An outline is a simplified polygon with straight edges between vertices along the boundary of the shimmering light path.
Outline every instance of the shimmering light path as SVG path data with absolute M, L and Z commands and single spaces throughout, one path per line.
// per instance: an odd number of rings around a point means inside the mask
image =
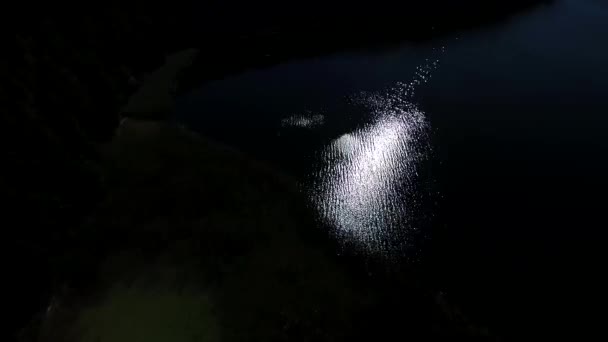
M 416 86 L 427 81 L 439 62 L 435 61 L 417 69 L 414 78 L 410 83 L 399 83 L 394 87 L 383 92 L 357 94 L 350 99 L 353 106 L 364 107 L 372 119 L 370 123 L 335 139 L 321 153 L 319 171 L 314 176 L 314 180 L 308 189 L 310 197 L 321 215 L 335 230 L 338 239 L 348 246 L 362 253 L 389 257 L 402 253 L 408 246 L 414 231 L 418 229 L 415 222 L 420 194 L 417 184 L 419 167 L 428 157 L 430 146 L 428 134 L 429 126 L 423 111 L 413 103 L 412 99 Z

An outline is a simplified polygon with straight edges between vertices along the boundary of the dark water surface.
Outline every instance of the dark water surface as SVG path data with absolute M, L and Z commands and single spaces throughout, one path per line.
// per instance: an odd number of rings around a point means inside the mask
M 608 109 L 608 4 L 598 0 L 565 0 L 518 15 L 504 23 L 418 44 L 404 43 L 391 49 L 342 54 L 292 62 L 210 83 L 178 99 L 177 119 L 203 134 L 270 161 L 299 178 L 322 219 L 334 229 L 329 234 L 339 239 L 346 250 L 418 263 L 439 288 L 479 319 L 501 327 L 529 326 L 562 319 L 552 308 L 578 308 L 596 266 L 602 232 L 601 211 L 606 186 Z

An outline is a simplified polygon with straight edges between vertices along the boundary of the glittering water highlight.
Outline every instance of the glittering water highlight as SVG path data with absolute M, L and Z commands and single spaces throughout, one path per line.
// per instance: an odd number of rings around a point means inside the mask
M 324 121 L 324 116 L 321 114 L 314 114 L 309 112 L 304 115 L 294 115 L 287 118 L 281 120 L 281 126 L 284 127 L 307 128 L 313 128 L 322 125 Z
M 331 142 L 320 154 L 321 164 L 309 189 L 310 198 L 324 220 L 335 228 L 335 234 L 345 246 L 365 254 L 391 257 L 404 254 L 411 245 L 413 239 L 419 229 L 418 211 L 422 194 L 419 184 L 421 165 L 428 158 L 430 150 L 429 125 L 424 113 L 412 100 L 416 86 L 426 82 L 437 65 L 438 59 L 417 68 L 413 80 L 408 83 L 399 83 L 394 87 L 385 91 L 374 93 L 363 92 L 351 97 L 350 104 L 364 109 L 371 119 L 369 123 L 349 133 L 343 134 Z

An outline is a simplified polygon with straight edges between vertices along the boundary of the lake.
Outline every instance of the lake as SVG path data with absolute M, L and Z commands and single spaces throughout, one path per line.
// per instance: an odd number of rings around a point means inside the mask
M 564 0 L 517 15 L 501 23 L 425 41 L 299 60 L 210 82 L 178 98 L 176 120 L 205 135 L 273 164 L 298 178 L 322 222 L 331 227 L 327 235 L 340 241 L 341 251 L 417 265 L 437 288 L 482 323 L 512 331 L 549 326 L 564 321 L 585 301 L 578 294 L 588 291 L 599 259 L 603 200 L 606 190 L 608 107 L 607 99 L 608 81 L 608 4 L 599 0 Z

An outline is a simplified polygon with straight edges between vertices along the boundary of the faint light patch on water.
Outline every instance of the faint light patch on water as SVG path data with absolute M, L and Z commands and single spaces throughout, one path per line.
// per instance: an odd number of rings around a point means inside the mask
M 350 105 L 364 109 L 370 115 L 370 122 L 351 132 L 343 134 L 331 142 L 320 154 L 320 165 L 308 189 L 310 197 L 323 219 L 334 228 L 337 238 L 348 248 L 364 254 L 391 258 L 397 256 L 409 256 L 407 252 L 420 228 L 419 212 L 422 195 L 419 184 L 421 165 L 428 158 L 430 151 L 429 124 L 424 113 L 412 100 L 417 86 L 428 81 L 432 71 L 438 66 L 438 60 L 427 60 L 427 64 L 416 68 L 412 81 L 403 83 L 381 92 L 363 92 L 350 97 Z
M 311 112 L 307 112 L 306 114 L 302 115 L 293 115 L 287 118 L 281 119 L 281 127 L 287 127 L 308 128 L 313 128 L 322 125 L 324 122 L 324 116 L 321 114 L 315 114 Z

